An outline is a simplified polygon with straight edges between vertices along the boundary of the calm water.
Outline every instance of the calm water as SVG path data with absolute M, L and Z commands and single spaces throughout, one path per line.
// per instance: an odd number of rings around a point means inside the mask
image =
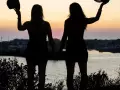
M 96 72 L 101 69 L 106 71 L 108 74 L 110 78 L 114 78 L 117 77 L 118 73 L 117 72 L 119 68 L 120 62 L 120 53 L 112 53 L 106 52 L 100 53 L 97 51 L 89 51 L 88 65 L 87 69 L 88 67 L 88 74 L 95 72 Z M 48 80 L 55 82 L 53 81 L 57 81 L 61 79 L 66 79 L 66 69 L 65 62 L 63 61 L 48 61 L 46 73 L 47 76 L 46 77 L 47 80 L 50 81 Z M 26 64 L 25 58 L 17 57 L 19 63 L 23 63 Z M 75 73 L 73 74 L 77 75 L 79 72 L 79 68 L 77 62 L 75 68 Z M 9 57 L 14 59 L 16 57 Z M 1 57 L 0 58 L 4 58 L 3 56 Z M 5 58 L 10 58 L 8 57 L 7 57 Z

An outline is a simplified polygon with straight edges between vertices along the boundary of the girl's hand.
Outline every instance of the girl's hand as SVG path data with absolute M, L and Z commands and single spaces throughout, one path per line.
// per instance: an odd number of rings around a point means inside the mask
M 103 7 L 105 4 L 103 1 L 100 6 Z
M 17 15 L 20 16 L 21 16 L 21 13 L 19 9 L 14 9 Z
M 104 0 L 102 4 L 104 5 L 108 3 L 110 0 Z

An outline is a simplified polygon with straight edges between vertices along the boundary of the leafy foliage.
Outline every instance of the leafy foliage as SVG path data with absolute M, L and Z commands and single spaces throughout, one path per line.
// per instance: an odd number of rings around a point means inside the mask
M 16 59 L 12 60 L 8 60 L 4 58 L 5 59 L 0 59 L 0 90 L 27 90 L 27 65 L 22 65 L 24 64 L 19 65 Z M 119 90 L 120 88 L 120 74 L 118 70 L 118 77 L 115 79 L 110 79 L 105 71 L 100 70 L 96 73 L 91 73 L 88 77 L 88 81 L 87 90 L 108 90 L 106 89 Z M 63 90 L 64 86 L 65 86 L 64 84 L 64 80 L 60 80 L 54 83 L 49 83 L 45 84 L 45 90 Z M 74 79 L 73 85 L 75 90 L 80 90 L 80 86 L 81 76 L 80 74 L 78 75 L 76 75 Z M 34 83 L 35 90 L 39 89 L 38 88 L 38 84 L 39 76 L 36 72 L 35 74 Z

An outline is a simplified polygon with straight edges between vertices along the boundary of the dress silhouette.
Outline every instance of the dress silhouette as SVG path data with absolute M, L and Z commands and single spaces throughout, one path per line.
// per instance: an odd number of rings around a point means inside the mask
M 34 84 L 33 82 L 35 70 L 35 65 L 38 65 L 39 81 L 39 90 L 43 90 L 44 88 L 45 81 L 45 77 L 46 65 L 48 60 L 47 59 L 48 50 L 47 45 L 47 35 L 50 42 L 50 44 L 53 50 L 53 41 L 51 29 L 49 22 L 43 20 L 43 13 L 42 6 L 41 6 L 37 4 L 35 4 L 32 9 L 31 16 L 31 20 L 26 22 L 22 25 L 21 22 L 21 14 L 19 10 L 15 9 L 16 12 L 18 16 L 18 29 L 21 31 L 23 31 L 27 29 L 28 31 L 29 36 L 29 40 L 25 54 L 26 55 L 26 59 L 28 67 L 28 90 L 34 90 Z
M 65 20 L 64 29 L 63 37 L 62 37 L 60 49 L 61 52 L 65 45 L 66 40 L 67 41 L 66 46 L 66 59 L 67 75 L 67 84 L 68 90 L 74 90 L 73 85 L 73 77 L 75 64 L 77 61 L 80 69 L 81 75 L 81 79 L 80 88 L 81 90 L 85 90 L 86 89 L 87 81 L 87 67 L 88 55 L 87 48 L 85 42 L 83 38 L 84 36 L 84 32 L 87 26 L 87 24 L 91 24 L 99 20 L 104 3 L 101 4 L 96 16 L 97 17 L 87 18 L 85 15 L 81 7 L 78 3 L 77 4 L 76 2 L 71 4 L 69 10 L 70 8 L 70 13 L 69 18 Z

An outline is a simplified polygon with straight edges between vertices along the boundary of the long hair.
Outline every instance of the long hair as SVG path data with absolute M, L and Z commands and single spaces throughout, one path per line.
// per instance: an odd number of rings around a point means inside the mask
M 69 8 L 70 13 L 69 18 L 78 19 L 85 19 L 86 17 L 81 7 L 78 3 L 75 2 L 71 4 Z
M 41 5 L 37 4 L 36 4 L 32 7 L 31 16 L 31 21 L 34 21 L 43 20 L 43 10 Z

